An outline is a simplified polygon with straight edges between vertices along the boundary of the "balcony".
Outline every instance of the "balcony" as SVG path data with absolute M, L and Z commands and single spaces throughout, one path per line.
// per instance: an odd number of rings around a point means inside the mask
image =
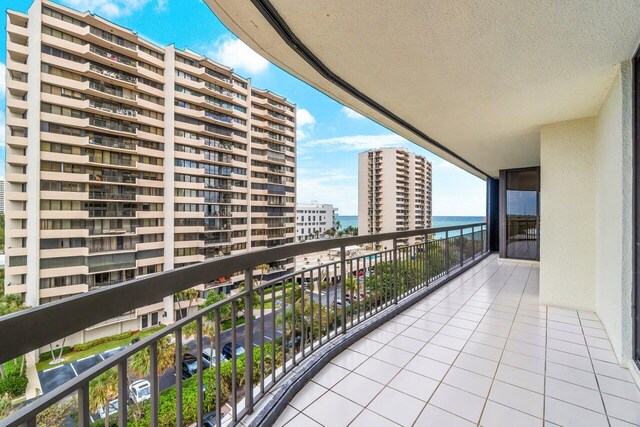
M 136 127 L 129 124 L 123 123 L 114 122 L 94 117 L 90 117 L 89 121 L 89 125 L 101 128 L 115 131 L 135 134 L 137 131 Z
M 138 378 L 126 368 L 137 352 L 149 352 L 151 394 L 150 404 L 144 406 L 153 425 L 169 416 L 179 426 L 214 418 L 225 424 L 236 423 L 248 414 L 257 413 L 275 403 L 270 394 L 323 357 L 327 362 L 343 349 L 349 354 L 348 344 L 364 332 L 372 332 L 371 338 L 378 336 L 377 327 L 383 324 L 400 335 L 400 329 L 395 324 L 417 314 L 412 305 L 432 293 L 441 299 L 450 294 L 451 302 L 459 301 L 460 278 L 448 283 L 453 277 L 480 277 L 493 267 L 486 260 L 486 225 L 474 224 L 463 229 L 456 227 L 308 242 L 210 260 L 181 269 L 143 277 L 134 281 L 103 286 L 76 297 L 0 319 L 0 340 L 9 340 L 16 345 L 0 348 L 0 360 L 6 360 L 82 329 L 87 328 L 201 283 L 211 283 L 210 271 L 215 268 L 216 277 L 230 277 L 238 270 L 252 272 L 264 264 L 280 266 L 282 259 L 336 247 L 343 256 L 304 270 L 291 272 L 248 287 L 228 298 L 179 320 L 144 339 L 117 352 L 20 409 L 2 421 L 8 426 L 21 425 L 71 393 L 78 409 L 78 424 L 85 425 L 91 413 L 88 398 L 94 379 L 110 369 L 116 370 L 119 390 L 127 390 L 128 384 Z M 170 335 L 175 340 L 174 351 L 179 370 L 182 353 L 188 350 L 181 331 L 195 321 L 196 357 L 198 368 L 193 380 L 184 382 L 180 375 L 169 381 L 159 381 L 161 372 L 173 372 L 173 364 L 159 366 L 156 350 Z M 418 244 L 375 253 L 359 254 L 350 250 L 348 256 L 344 249 L 357 242 L 361 244 L 384 240 L 401 240 L 411 236 L 433 236 L 444 229 L 453 235 L 444 239 L 427 239 Z M 122 392 L 113 396 L 119 401 L 119 422 L 124 425 L 129 417 L 139 416 L 133 406 L 128 406 L 128 393 Z M 210 334 L 216 351 L 215 368 L 203 370 L 204 333 Z M 181 396 L 192 388 L 196 391 L 199 410 L 196 415 L 186 411 Z M 91 272 L 135 268 L 135 262 L 123 261 L 89 267 Z M 222 347 L 228 341 L 254 350 L 243 355 L 237 354 L 235 345 L 230 345 L 229 361 L 221 360 Z M 261 315 L 245 319 L 246 325 L 238 325 L 236 316 L 246 307 L 257 307 Z M 31 324 L 30 340 L 16 340 L 11 336 L 20 329 L 13 327 L 24 322 Z M 164 402 L 168 393 L 178 394 L 177 403 L 169 407 Z M 67 318 L 73 312 L 75 322 L 55 322 L 50 319 Z M 228 391 L 215 387 L 216 380 L 229 385 Z M 283 310 L 292 321 L 281 321 L 278 315 Z M 232 313 L 230 320 L 222 327 L 226 313 Z M 224 238 L 210 240 L 212 244 L 224 243 Z M 278 410 L 264 420 L 280 416 Z M 214 391 L 206 399 L 204 390 Z M 474 279 L 471 283 L 477 288 L 481 285 Z M 343 417 L 342 411 L 333 412 Z M 406 315 L 397 312 L 408 310 Z
M 134 85 L 137 84 L 137 77 L 132 76 L 118 71 L 105 68 L 95 64 L 91 63 L 89 67 L 90 71 L 97 73 L 104 76 Z

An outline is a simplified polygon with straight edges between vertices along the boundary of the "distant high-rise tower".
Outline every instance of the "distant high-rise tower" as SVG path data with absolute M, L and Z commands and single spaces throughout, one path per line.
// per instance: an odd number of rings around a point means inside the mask
M 360 153 L 358 167 L 358 231 L 360 235 L 385 233 L 389 232 L 410 230 L 431 227 L 431 212 L 432 188 L 431 177 L 432 167 L 430 162 L 424 157 L 410 152 L 403 148 L 384 148 Z

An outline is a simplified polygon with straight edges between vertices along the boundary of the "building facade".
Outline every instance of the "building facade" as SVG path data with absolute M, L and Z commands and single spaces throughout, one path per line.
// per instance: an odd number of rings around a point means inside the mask
M 358 166 L 358 233 L 362 235 L 427 228 L 431 227 L 432 185 L 432 165 L 425 157 L 410 152 L 404 148 L 383 148 L 359 153 Z
M 335 216 L 338 209 L 329 204 L 321 204 L 316 201 L 309 203 L 298 203 L 296 206 L 296 240 L 299 242 L 326 237 L 325 231 L 335 228 Z
M 27 305 L 35 306 L 119 282 L 221 256 L 295 241 L 295 106 L 281 96 L 251 86 L 251 82 L 222 65 L 195 53 L 151 44 L 133 32 L 89 13 L 81 13 L 48 1 L 36 0 L 26 14 L 7 10 L 6 211 L 6 292 L 22 294 Z M 125 329 L 139 329 L 159 323 L 169 323 L 195 303 L 170 297 L 109 322 L 77 339 L 84 340 Z M 223 285 L 227 292 L 242 276 L 212 277 L 210 282 L 197 288 L 202 291 Z M 270 273 L 279 273 L 293 267 L 293 259 L 272 264 Z
M 5 211 L 5 198 L 4 196 L 5 192 L 4 187 L 5 189 L 5 181 L 4 179 L 0 179 L 0 214 L 4 215 Z

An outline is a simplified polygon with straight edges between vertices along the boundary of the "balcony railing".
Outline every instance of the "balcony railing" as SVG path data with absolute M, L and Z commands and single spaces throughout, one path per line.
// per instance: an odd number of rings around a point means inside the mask
M 90 119 L 90 125 L 111 130 L 130 133 L 136 133 L 136 128 L 128 124 L 114 122 L 92 117 Z
M 126 99 L 132 100 L 136 100 L 136 95 L 132 93 L 127 93 L 120 89 L 111 88 L 101 84 L 96 83 L 92 81 L 90 83 L 90 88 L 110 95 L 115 96 Z
M 113 148 L 132 150 L 136 150 L 137 146 L 135 142 L 126 141 L 119 138 L 103 136 L 95 136 L 89 139 L 90 144 L 98 145 Z
M 92 63 L 89 68 L 92 71 L 99 74 L 115 79 L 132 84 L 137 84 L 137 77 L 132 76 L 116 71 L 104 68 L 99 66 Z
M 77 402 L 77 423 L 82 426 L 90 424 L 90 382 L 109 370 L 117 383 L 118 423 L 122 425 L 145 418 L 149 425 L 203 425 L 205 419 L 220 426 L 228 421 L 237 424 L 244 415 L 252 413 L 257 402 L 283 383 L 293 368 L 312 355 L 327 351 L 346 342 L 343 336 L 360 331 L 368 325 L 373 327 L 389 309 L 420 291 L 428 292 L 443 284 L 449 275 L 459 274 L 486 254 L 486 223 L 476 223 L 463 226 L 428 229 L 297 243 L 215 259 L 117 284 L 0 318 L 0 342 L 12 344 L 0 347 L 0 364 L 128 311 L 151 304 L 189 288 L 240 272 L 245 274 L 245 288 L 236 294 L 194 313 L 119 351 L 51 391 L 32 401 L 2 420 L 5 426 L 35 425 L 39 413 L 70 398 Z M 285 274 L 263 283 L 257 283 L 253 274 L 258 266 L 321 251 L 333 252 L 326 263 Z M 129 360 L 142 351 L 149 367 L 150 399 L 129 408 Z M 195 335 L 195 379 L 182 379 L 183 337 Z M 161 392 L 159 374 L 173 370 L 177 373 L 175 383 Z M 197 411 L 185 411 L 187 393 L 195 395 Z M 208 340 L 213 360 L 210 364 L 204 358 L 203 338 L 206 334 Z M 367 252 L 347 250 L 354 245 L 377 245 L 379 249 Z M 247 314 L 241 327 L 239 317 L 243 313 L 260 313 L 256 318 Z M 407 238 L 419 238 L 416 244 L 401 245 Z M 237 345 L 242 345 L 247 352 L 241 355 Z M 115 392 L 105 400 L 116 399 Z M 160 359 L 166 361 L 159 370 Z
M 100 56 L 115 62 L 123 64 L 132 67 L 137 67 L 137 61 L 133 60 L 129 58 L 101 48 L 93 45 L 90 46 L 90 51 Z

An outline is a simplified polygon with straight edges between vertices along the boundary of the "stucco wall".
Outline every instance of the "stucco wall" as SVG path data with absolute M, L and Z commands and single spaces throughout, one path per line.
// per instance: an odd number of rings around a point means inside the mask
M 540 302 L 546 304 L 594 311 L 595 305 L 596 250 L 595 239 L 595 145 L 594 141 L 595 119 L 582 119 L 553 124 L 542 127 L 540 131 L 541 171 L 541 186 L 540 207 L 541 211 L 540 286 Z
M 620 361 L 631 356 L 632 317 L 631 313 L 632 231 L 631 210 L 632 206 L 631 123 L 631 67 L 629 62 L 624 62 L 617 74 L 596 119 L 595 148 L 596 160 L 596 310 L 608 334 L 617 357 Z
M 541 234 L 540 295 L 541 303 L 596 311 L 606 330 L 618 360 L 624 364 L 632 357 L 632 151 L 631 67 L 629 61 L 622 63 L 604 99 L 601 109 L 594 118 L 557 123 L 541 127 Z

